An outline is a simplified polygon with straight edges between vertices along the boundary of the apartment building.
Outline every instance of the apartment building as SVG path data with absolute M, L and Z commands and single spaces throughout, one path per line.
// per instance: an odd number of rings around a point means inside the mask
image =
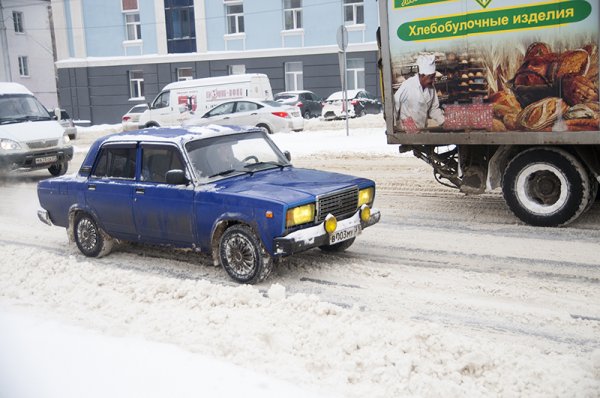
M 10 81 L 22 84 L 35 94 L 38 99 L 49 109 L 57 107 L 58 103 L 50 13 L 50 0 L 0 0 L 0 81 Z
M 61 0 L 52 0 L 58 62 L 58 88 L 60 103 L 77 118 L 90 120 L 94 123 L 117 123 L 124 112 L 135 104 L 150 102 L 166 84 L 174 81 L 241 73 L 263 73 L 269 76 L 274 93 L 285 90 L 308 89 L 323 97 L 341 89 L 336 36 L 338 28 L 344 24 L 348 31 L 348 88 L 365 88 L 375 94 L 380 93 L 376 66 L 377 52 L 375 36 L 378 25 L 377 0 Z

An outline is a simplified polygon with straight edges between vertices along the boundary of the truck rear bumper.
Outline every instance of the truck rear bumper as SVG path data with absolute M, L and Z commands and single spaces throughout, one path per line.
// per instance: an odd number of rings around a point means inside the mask
M 296 253 L 308 250 L 312 248 L 323 246 L 330 245 L 330 235 L 325 230 L 323 222 L 312 227 L 299 230 L 282 237 L 274 239 L 274 254 L 277 256 L 287 256 Z M 377 223 L 380 219 L 380 211 L 376 209 L 371 209 L 371 214 L 367 222 L 360 219 L 360 210 L 355 213 L 352 217 L 339 221 L 337 228 L 334 234 L 339 231 L 352 230 L 360 225 L 358 234 L 364 229 Z

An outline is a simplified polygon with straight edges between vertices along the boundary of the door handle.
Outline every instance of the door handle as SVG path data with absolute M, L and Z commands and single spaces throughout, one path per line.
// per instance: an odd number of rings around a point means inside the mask
M 224 117 L 223 120 L 227 120 L 231 118 L 229 117 Z
M 137 194 L 143 195 L 145 193 L 145 189 L 143 188 L 136 188 L 135 191 L 136 195 Z
M 97 190 L 96 189 L 96 185 L 92 184 L 88 185 L 88 190 L 93 191 Z
M 251 115 L 257 115 L 257 113 L 251 113 Z

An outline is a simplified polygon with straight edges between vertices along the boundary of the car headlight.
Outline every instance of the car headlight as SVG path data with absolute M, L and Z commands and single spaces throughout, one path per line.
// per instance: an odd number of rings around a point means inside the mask
M 17 142 L 12 140 L 6 139 L 0 139 L 0 148 L 3 150 L 17 150 L 21 148 L 20 144 Z
M 359 191 L 358 202 L 358 207 L 362 206 L 364 204 L 371 205 L 373 201 L 374 197 L 374 188 L 372 187 L 368 187 L 370 188 L 363 189 Z
M 296 207 L 288 210 L 286 216 L 286 227 L 290 227 L 314 221 L 315 215 L 315 203 L 305 205 Z

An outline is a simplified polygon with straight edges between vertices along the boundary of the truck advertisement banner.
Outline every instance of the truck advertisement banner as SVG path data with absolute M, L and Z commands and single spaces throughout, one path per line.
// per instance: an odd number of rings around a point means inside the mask
M 561 0 L 538 2 L 515 0 L 388 0 L 389 31 L 395 111 L 395 130 L 408 133 L 427 131 L 600 131 L 599 76 L 599 1 Z

